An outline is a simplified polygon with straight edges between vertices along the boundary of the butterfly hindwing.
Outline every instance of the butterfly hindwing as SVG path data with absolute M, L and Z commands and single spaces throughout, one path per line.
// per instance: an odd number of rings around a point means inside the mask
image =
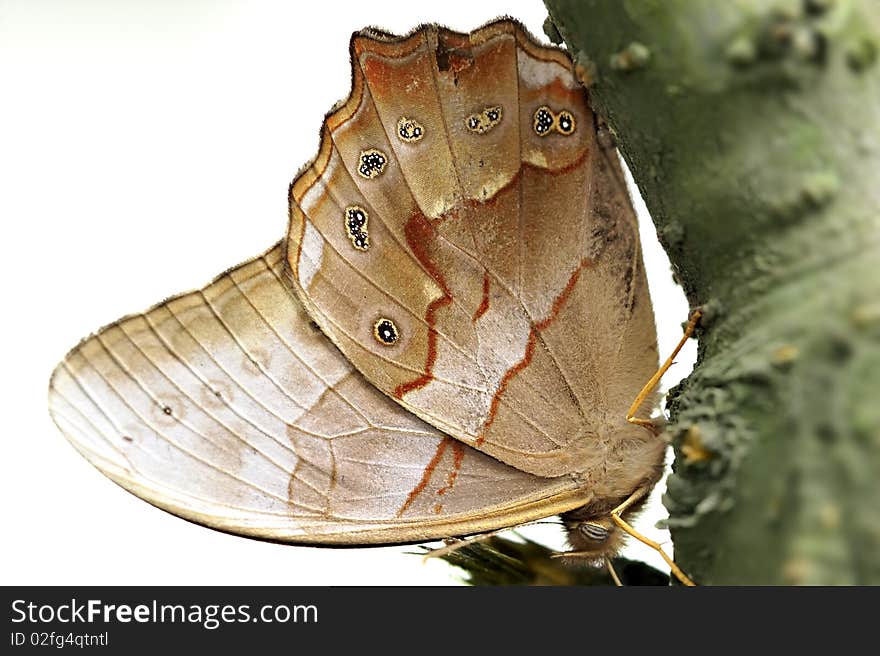
M 173 298 L 143 314 L 130 316 L 101 330 L 74 348 L 52 377 L 49 408 L 57 424 L 81 453 L 114 481 L 157 506 L 215 528 L 256 537 L 293 542 L 344 543 L 404 542 L 503 528 L 514 518 L 525 521 L 545 516 L 549 507 L 569 509 L 585 498 L 570 481 L 543 479 L 518 471 L 440 433 L 378 392 L 349 364 L 310 321 L 284 282 L 282 249 L 277 246 L 260 257 L 229 271 L 204 289 Z

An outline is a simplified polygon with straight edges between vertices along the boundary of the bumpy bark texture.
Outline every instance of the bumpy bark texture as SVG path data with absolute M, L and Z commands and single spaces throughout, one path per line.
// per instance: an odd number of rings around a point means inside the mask
M 552 22 L 573 54 L 598 112 L 607 120 L 643 194 L 675 272 L 692 305 L 704 307 L 698 366 L 672 396 L 670 433 L 676 446 L 676 462 L 664 501 L 669 511 L 677 561 L 701 584 L 880 584 L 880 4 L 873 0 L 717 0 L 546 0 Z

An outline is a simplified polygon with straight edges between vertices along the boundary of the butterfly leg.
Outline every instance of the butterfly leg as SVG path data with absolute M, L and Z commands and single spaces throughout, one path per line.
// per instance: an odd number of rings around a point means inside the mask
M 622 513 L 633 504 L 642 498 L 650 491 L 650 487 L 644 486 L 639 488 L 627 499 L 617 507 L 611 511 L 610 516 L 613 522 L 622 530 L 639 541 L 657 551 L 668 565 L 670 566 L 671 572 L 681 583 L 687 586 L 694 586 L 695 584 L 677 565 L 674 561 L 663 549 L 660 544 L 643 535 L 637 531 L 621 517 Z
M 682 337 L 672 353 L 641 390 L 627 412 L 626 418 L 628 422 L 642 426 L 657 434 L 657 428 L 652 420 L 635 417 L 635 413 L 644 401 L 650 395 L 665 373 L 673 363 L 674 359 L 692 335 L 702 315 L 702 311 L 697 309 L 692 312 Z
M 623 587 L 623 584 L 616 571 L 610 558 L 607 555 L 605 558 L 606 567 L 612 579 L 617 587 Z

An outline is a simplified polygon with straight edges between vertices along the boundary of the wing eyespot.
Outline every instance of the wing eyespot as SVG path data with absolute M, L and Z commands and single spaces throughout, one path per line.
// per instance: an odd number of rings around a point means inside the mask
M 484 134 L 498 125 L 501 121 L 503 117 L 503 107 L 499 105 L 492 105 L 485 108 L 480 112 L 469 115 L 465 121 L 465 125 L 468 130 L 476 134 Z
M 374 322 L 373 329 L 373 335 L 377 342 L 385 346 L 393 346 L 399 339 L 400 335 L 397 326 L 391 319 L 385 317 L 381 317 Z
M 345 208 L 344 215 L 345 227 L 347 235 L 355 249 L 362 251 L 367 251 L 370 246 L 370 242 L 368 228 L 369 215 L 363 207 L 356 205 L 350 205 Z
M 358 174 L 365 179 L 373 179 L 378 177 L 383 174 L 387 166 L 388 160 L 387 156 L 381 151 L 374 148 L 361 151 L 359 161 L 358 170 Z
M 572 113 L 566 110 L 562 110 L 555 116 L 555 123 L 556 131 L 565 136 L 572 134 L 575 130 L 576 126 L 576 121 Z
M 533 129 L 538 136 L 546 136 L 554 131 L 564 136 L 568 136 L 574 133 L 576 128 L 576 120 L 572 112 L 564 109 L 557 113 L 547 106 L 543 105 L 535 110 L 533 117 Z
M 419 141 L 424 137 L 425 131 L 424 126 L 417 121 L 413 119 L 403 116 L 398 120 L 397 129 L 397 133 L 400 140 L 407 143 L 414 143 Z
M 555 116 L 548 106 L 541 106 L 535 110 L 533 117 L 533 129 L 538 136 L 545 136 L 551 132 L 555 123 Z

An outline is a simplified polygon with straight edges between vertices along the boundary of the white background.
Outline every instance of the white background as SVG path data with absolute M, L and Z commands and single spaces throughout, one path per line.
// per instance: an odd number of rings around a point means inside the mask
M 273 545 L 223 534 L 191 524 L 151 507 L 105 479 L 70 447 L 48 417 L 45 394 L 51 369 L 79 339 L 98 327 L 178 292 L 201 286 L 219 272 L 263 250 L 283 235 L 286 225 L 288 184 L 299 167 L 316 153 L 321 117 L 336 100 L 347 95 L 349 82 L 348 41 L 350 32 L 370 24 L 401 34 L 421 22 L 436 21 L 466 32 L 503 13 L 514 14 L 541 39 L 545 11 L 540 0 L 525 1 L 279 2 L 148 0 L 0 0 L 0 215 L 3 221 L 2 258 L 2 451 L 0 477 L 4 539 L 0 548 L 0 584 L 445 584 L 457 582 L 458 571 L 438 561 L 425 564 L 401 547 L 339 550 Z M 645 258 L 658 322 L 661 355 L 665 356 L 679 339 L 687 307 L 640 202 Z M 667 388 L 692 369 L 694 345 L 690 343 L 664 381 Z M 664 542 L 669 536 L 652 526 L 664 513 L 654 494 L 654 508 L 636 526 Z M 558 526 L 526 528 L 526 533 L 562 547 Z M 659 563 L 651 550 L 635 544 L 627 554 Z

